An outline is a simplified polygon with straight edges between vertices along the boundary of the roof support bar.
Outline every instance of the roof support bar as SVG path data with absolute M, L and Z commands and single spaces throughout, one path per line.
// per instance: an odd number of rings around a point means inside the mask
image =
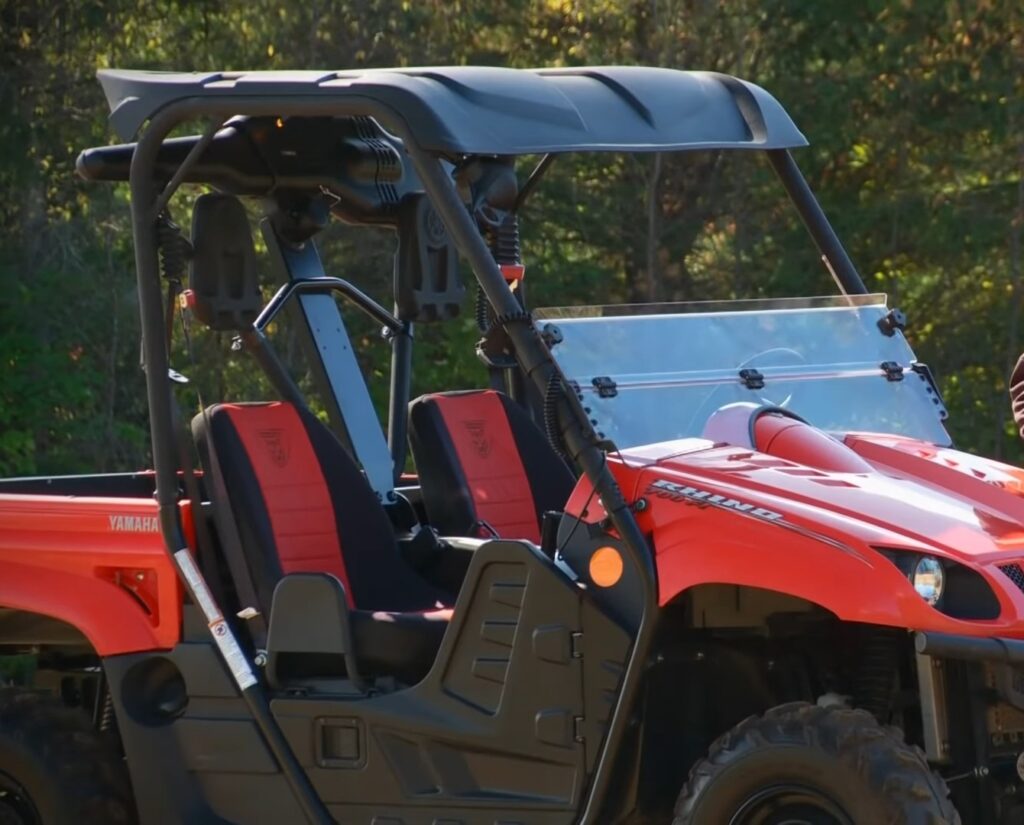
M 153 208 L 154 219 L 160 215 L 184 180 L 189 169 L 203 154 L 225 121 L 221 118 L 216 118 L 209 126 L 192 148 L 171 179 L 160 193 Z
M 789 150 L 779 149 L 766 151 L 769 160 L 795 206 L 821 254 L 826 267 L 845 294 L 867 294 L 868 290 L 806 181 Z
M 277 293 L 284 300 L 293 293 L 297 299 L 290 304 L 311 371 L 335 431 L 361 466 L 368 481 L 382 503 L 389 504 L 395 500 L 393 461 L 343 318 L 331 290 L 342 292 L 378 322 L 391 329 L 400 323 L 390 313 L 344 281 L 327 278 L 313 239 L 308 240 L 299 247 L 292 246 L 277 235 L 270 220 L 262 223 L 265 241 L 286 275 L 289 292 Z M 266 309 L 256 323 L 259 328 L 267 313 Z
M 170 107 L 156 116 L 140 138 L 133 154 L 130 173 L 131 205 L 152 445 L 160 522 L 167 550 L 193 602 L 202 609 L 216 643 L 256 724 L 293 792 L 310 825 L 330 825 L 333 821 L 292 751 L 271 712 L 263 691 L 238 643 L 215 603 L 185 541 L 178 510 L 174 429 L 166 343 L 164 339 L 163 300 L 159 272 L 155 215 L 154 208 L 174 194 L 170 186 L 157 193 L 153 173 L 158 151 L 169 131 L 186 116 L 191 108 L 187 100 Z M 185 177 L 180 168 L 174 179 Z
M 607 465 L 605 453 L 598 447 L 598 439 L 575 394 L 561 393 L 559 414 L 567 448 L 593 486 L 612 522 L 623 541 L 641 582 L 643 605 L 640 623 L 615 706 L 580 818 L 579 825 L 593 825 L 599 821 L 611 782 L 615 757 L 626 734 L 648 658 L 657 611 L 657 584 L 651 550 Z M 423 185 L 461 252 L 468 260 L 497 317 L 504 324 L 522 369 L 541 392 L 545 392 L 553 375 L 561 375 L 548 349 L 513 294 L 440 161 L 413 143 L 413 135 L 400 134 Z
M 388 430 L 388 443 L 393 462 L 394 483 L 397 485 L 405 468 L 407 453 L 408 408 L 410 399 L 410 388 L 412 369 L 413 341 L 413 323 L 409 321 L 402 321 L 400 330 L 391 333 L 392 356 Z

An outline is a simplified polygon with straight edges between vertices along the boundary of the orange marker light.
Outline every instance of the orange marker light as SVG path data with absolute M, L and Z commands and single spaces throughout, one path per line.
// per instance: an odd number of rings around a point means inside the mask
M 610 587 L 616 584 L 621 579 L 624 568 L 622 557 L 614 547 L 605 546 L 597 549 L 591 557 L 589 564 L 589 572 L 591 580 L 599 587 Z

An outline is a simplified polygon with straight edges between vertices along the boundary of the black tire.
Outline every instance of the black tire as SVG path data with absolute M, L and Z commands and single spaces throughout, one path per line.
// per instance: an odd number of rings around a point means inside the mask
M 776 707 L 760 717 L 749 717 L 712 744 L 707 757 L 696 763 L 678 798 L 673 825 L 778 825 L 785 823 L 813 825 L 960 825 L 961 820 L 949 799 L 945 782 L 929 768 L 923 752 L 906 744 L 898 730 L 884 728 L 866 711 L 795 703 Z
M 96 734 L 83 714 L 40 694 L 17 688 L 0 689 L 0 825 L 131 825 L 137 821 L 129 783 L 123 762 Z

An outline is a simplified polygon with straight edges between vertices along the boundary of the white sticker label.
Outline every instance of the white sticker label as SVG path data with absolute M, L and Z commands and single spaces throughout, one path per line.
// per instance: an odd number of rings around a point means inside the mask
M 244 690 L 258 683 L 247 659 L 217 607 L 205 582 L 196 566 L 189 550 L 184 548 L 174 554 L 176 561 L 200 608 L 207 620 L 209 629 L 217 646 L 240 690 Z
M 210 592 L 195 563 L 189 550 L 184 548 L 173 554 L 184 577 L 195 597 L 198 605 L 208 623 L 212 623 L 222 618 L 222 614 L 217 607 Z
M 245 654 L 239 646 L 224 619 L 222 618 L 210 624 L 210 631 L 228 667 L 240 689 L 244 690 L 257 683 Z

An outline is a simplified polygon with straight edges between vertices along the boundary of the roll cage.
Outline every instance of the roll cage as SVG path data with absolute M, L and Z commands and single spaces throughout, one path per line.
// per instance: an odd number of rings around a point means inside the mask
M 315 207 L 325 195 L 330 208 L 347 221 L 401 227 L 402 201 L 415 195 L 427 198 L 474 273 L 526 381 L 551 400 L 567 452 L 590 481 L 641 582 L 640 620 L 620 691 L 579 821 L 595 823 L 610 784 L 613 759 L 627 730 L 652 639 L 658 603 L 656 575 L 649 546 L 605 462 L 605 445 L 562 375 L 455 184 L 451 171 L 479 159 L 502 162 L 520 155 L 592 151 L 651 152 L 708 149 L 764 150 L 820 251 L 825 264 L 845 294 L 868 292 L 789 153 L 807 143 L 778 102 L 759 87 L 726 75 L 641 68 L 522 70 L 464 67 L 353 72 L 252 72 L 191 75 L 119 71 L 100 72 L 116 133 L 135 144 L 86 151 L 79 160 L 79 172 L 91 179 L 129 179 L 157 500 L 164 544 L 194 602 L 201 607 L 238 687 L 310 821 L 330 823 L 330 818 L 271 714 L 265 696 L 194 563 L 180 519 L 175 428 L 159 258 L 158 222 L 171 197 L 183 182 L 204 182 L 236 194 L 268 196 L 278 207 L 273 236 L 284 243 L 283 256 L 292 268 L 289 291 L 315 299 L 329 287 L 345 290 L 401 340 L 394 348 L 391 450 L 403 450 L 404 432 L 396 423 L 408 398 L 410 326 L 343 283 L 316 282 L 315 250 L 306 242 L 327 220 Z M 173 129 L 196 118 L 210 124 L 199 138 L 168 139 Z M 280 294 L 253 329 L 257 336 L 286 295 Z M 296 143 L 275 155 L 274 146 L 290 134 Z M 251 126 L 269 123 L 281 131 L 261 132 Z M 329 384 L 345 376 L 327 376 Z

